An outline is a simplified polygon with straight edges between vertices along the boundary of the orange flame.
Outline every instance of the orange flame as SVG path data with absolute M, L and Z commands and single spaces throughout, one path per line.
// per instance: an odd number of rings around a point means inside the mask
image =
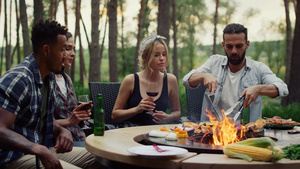
M 207 115 L 210 121 L 214 121 L 214 124 L 212 128 L 213 135 L 213 139 L 214 145 L 226 145 L 234 143 L 239 141 L 243 138 L 244 134 L 243 130 L 240 131 L 240 133 L 236 133 L 239 131 L 235 128 L 235 124 L 234 121 L 231 117 L 227 117 L 225 114 L 225 112 L 223 109 L 221 110 L 223 119 L 220 121 L 216 121 L 216 117 L 213 115 L 211 111 L 209 111 L 206 107 L 206 111 L 209 113 L 205 115 Z

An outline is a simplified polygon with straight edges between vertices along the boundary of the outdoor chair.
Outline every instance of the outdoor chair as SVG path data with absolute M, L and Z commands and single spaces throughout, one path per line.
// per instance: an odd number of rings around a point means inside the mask
M 202 109 L 203 98 L 205 93 L 206 88 L 203 84 L 196 88 L 194 89 L 186 88 L 187 107 L 187 118 L 191 121 L 196 122 L 200 122 L 201 117 Z
M 89 82 L 89 86 L 94 108 L 95 109 L 97 105 L 97 96 L 98 94 L 102 94 L 103 109 L 104 109 L 105 113 L 105 126 L 106 130 L 113 129 L 115 129 L 117 124 L 118 123 L 113 122 L 112 118 L 111 117 L 112 112 L 118 93 L 121 83 L 119 82 L 111 82 L 107 83 L 101 82 Z

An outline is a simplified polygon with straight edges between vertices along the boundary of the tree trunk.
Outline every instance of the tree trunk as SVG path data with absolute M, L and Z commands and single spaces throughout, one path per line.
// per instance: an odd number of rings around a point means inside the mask
M 43 19 L 43 2 L 40 0 L 34 0 L 34 24 L 38 23 L 39 21 Z M 22 8 L 21 5 L 20 3 L 20 8 Z M 25 0 L 24 1 L 24 5 L 25 4 Z M 19 0 L 22 1 L 23 1 L 23 0 Z
M 51 3 L 49 11 L 50 9 L 50 17 L 51 19 L 55 19 L 55 14 L 56 2 L 57 4 L 56 0 L 51 0 Z
M 29 56 L 32 50 L 30 45 L 30 41 L 28 27 L 27 14 L 26 9 L 26 5 L 25 0 L 20 0 L 20 16 L 22 28 L 23 44 L 24 53 L 24 57 L 28 56 L 28 54 Z
M 119 4 L 121 13 L 121 60 L 122 58 L 121 63 L 125 63 L 126 62 L 125 59 L 126 59 L 125 55 L 125 51 L 124 36 L 124 10 L 123 6 L 124 6 L 123 4 L 125 3 L 124 0 L 119 0 Z M 121 70 L 122 76 L 125 76 L 126 74 L 126 68 L 127 70 L 126 65 L 128 64 L 122 64 Z
M 9 70 L 11 67 L 12 62 L 11 51 L 12 46 L 11 43 L 11 20 L 12 4 L 12 0 L 10 0 L 9 13 L 9 23 L 8 27 L 9 27 L 8 29 L 10 30 L 8 36 L 6 38 L 6 70 Z M 6 4 L 5 6 L 7 6 Z
M 157 34 L 160 35 L 164 36 L 166 38 L 165 41 L 169 49 L 169 42 L 170 38 L 169 34 L 170 26 L 170 0 L 159 0 L 158 9 L 158 21 Z M 169 71 L 169 65 L 167 68 L 167 71 Z
M 67 5 L 67 0 L 63 0 L 64 6 L 64 16 L 65 22 L 65 26 L 68 26 L 68 18 Z
M 99 23 L 99 8 L 100 4 L 98 0 L 93 0 L 91 1 L 92 19 L 92 26 L 91 41 L 92 39 L 90 46 L 90 63 L 89 78 L 89 82 L 95 82 L 100 81 L 100 68 L 101 62 L 100 57 L 99 38 L 99 29 L 98 31 Z
M 173 62 L 172 62 L 173 64 L 173 73 L 177 78 L 178 80 L 178 66 L 177 45 L 177 30 L 176 19 L 177 21 L 176 12 L 176 0 L 172 0 L 172 10 L 173 8 L 172 14 L 173 30 L 174 33 L 173 34 L 174 47 L 173 48 L 173 58 L 172 56 Z
M 8 47 L 7 28 L 7 1 L 4 1 L 4 26 L 3 24 L 4 28 L 4 39 L 3 39 L 5 42 L 5 58 L 7 57 Z M 3 57 L 3 55 L 2 53 L 1 62 L 1 68 L 0 72 L 1 71 L 0 73 L 2 74 Z
M 144 14 L 145 4 L 145 0 L 141 0 L 140 2 L 141 6 L 138 18 L 138 30 L 137 39 L 136 52 L 135 57 L 134 72 L 138 72 L 139 68 L 138 69 L 139 59 L 138 57 L 139 55 L 140 44 L 142 39 L 143 23 Z
M 20 39 L 19 31 L 20 27 L 20 22 L 18 9 L 18 5 L 17 0 L 15 0 L 15 4 L 16 20 L 16 31 L 17 37 L 16 42 L 17 40 L 16 44 L 17 52 L 17 63 L 20 63 L 21 62 L 20 47 L 20 41 L 19 43 Z
M 291 69 L 291 61 L 292 43 L 292 38 L 291 27 L 291 23 L 289 13 L 289 0 L 282 0 L 284 1 L 286 17 L 286 66 L 285 81 L 289 87 L 289 85 Z M 287 104 L 287 97 L 286 97 L 282 99 L 281 104 L 282 106 L 286 106 Z
M 68 17 L 67 4 L 67 0 L 63 0 L 64 8 L 64 18 L 65 26 L 68 27 Z M 65 73 L 69 75 L 70 77 L 71 75 L 71 68 L 69 67 L 67 68 L 65 68 Z M 74 33 L 73 36 L 75 37 Z M 68 30 L 69 32 L 71 31 L 69 30 Z
M 117 33 L 118 35 L 117 26 L 117 0 L 110 0 L 109 4 L 108 5 L 109 26 L 109 63 L 110 81 L 113 82 L 118 82 L 118 76 L 117 57 Z
M 214 30 L 213 45 L 213 54 L 216 54 L 217 47 L 216 43 L 217 31 L 218 15 L 219 1 L 220 0 L 216 0 L 216 5 L 214 19 Z
M 10 59 L 10 55 L 11 47 L 8 36 L 8 24 L 7 26 L 8 19 L 7 14 L 8 16 L 7 11 L 7 1 L 4 1 L 4 32 L 5 48 L 5 55 L 6 63 L 5 61 L 6 65 L 6 70 L 9 70 L 11 61 Z M 1 62 L 1 72 L 2 70 L 2 60 Z M 2 57 L 1 59 L 3 59 Z
M 105 23 L 103 36 L 100 50 L 100 64 L 102 62 L 103 54 L 104 46 L 106 35 L 107 28 L 108 18 L 106 14 L 106 18 Z M 101 69 L 100 70 L 100 78 L 99 78 L 101 82 Z M 101 68 L 101 64 L 100 67 Z
M 158 11 L 159 9 L 158 16 L 158 23 L 157 34 L 160 35 L 164 36 L 167 39 L 165 40 L 168 46 L 169 46 L 169 42 L 170 38 L 169 34 L 170 26 L 170 0 L 159 0 Z
M 292 51 L 291 66 L 291 68 L 289 82 L 286 82 L 290 85 L 288 86 L 289 90 L 289 95 L 287 96 L 287 100 L 286 105 L 296 102 L 300 102 L 300 96 L 299 98 L 300 92 L 299 88 L 300 84 L 300 75 L 299 77 L 300 72 L 300 68 L 299 64 L 300 62 L 300 47 L 299 49 L 300 41 L 300 4 L 298 1 L 297 3 L 296 22 L 294 31 L 294 35 Z
M 76 24 L 75 37 L 79 36 L 78 37 L 79 43 L 79 53 L 80 75 L 80 83 L 83 87 L 84 85 L 84 79 L 85 69 L 83 56 L 83 52 L 81 39 L 80 30 L 80 19 L 81 17 L 80 12 L 81 4 L 81 0 L 76 0 Z M 74 81 L 75 67 L 75 59 L 74 59 L 71 70 L 71 76 L 73 79 Z M 74 40 L 76 40 L 75 38 Z

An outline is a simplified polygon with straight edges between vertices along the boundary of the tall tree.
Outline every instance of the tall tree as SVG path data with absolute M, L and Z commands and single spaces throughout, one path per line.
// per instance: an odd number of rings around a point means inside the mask
M 292 28 L 290 18 L 289 12 L 290 14 L 289 7 L 289 0 L 284 0 L 285 7 L 286 19 L 286 72 L 285 81 L 289 81 L 290 67 L 291 61 L 292 45 Z
M 12 0 L 10 0 L 9 7 L 9 18 L 8 22 L 9 21 L 7 33 L 9 29 L 9 33 L 6 40 L 6 70 L 9 70 L 11 67 L 12 62 L 11 51 L 12 46 L 11 43 L 11 24 L 12 16 L 11 18 L 12 14 L 11 16 L 12 8 Z
M 18 5 L 17 0 L 15 0 L 15 4 L 16 20 L 16 31 L 17 37 L 16 41 L 17 57 L 18 61 L 16 62 L 20 63 L 21 61 L 20 46 L 20 36 L 19 38 L 20 34 L 19 36 L 20 22 L 19 13 L 18 9 Z
M 92 12 L 91 13 L 92 23 L 91 36 L 92 40 L 90 46 L 90 61 L 89 80 L 91 82 L 95 82 L 100 81 L 100 68 L 101 62 L 100 57 L 99 38 L 99 29 L 98 31 L 99 23 L 99 7 L 100 5 L 99 0 L 92 0 L 91 3 Z
M 107 10 L 103 10 L 105 9 L 107 9 L 107 1 L 105 0 L 105 3 L 102 11 L 103 11 L 101 17 L 104 13 L 104 11 L 106 11 L 105 20 L 104 31 L 101 45 L 100 50 L 100 54 L 99 52 L 100 56 L 100 63 L 101 63 L 103 56 L 104 45 L 106 36 L 107 26 L 108 21 Z M 101 79 L 101 68 L 100 70 L 100 81 Z
M 30 43 L 29 33 L 28 28 L 28 22 L 26 8 L 27 8 L 26 5 L 25 0 L 20 0 L 20 5 L 19 3 L 20 11 L 20 17 L 22 28 L 23 44 L 24 53 L 24 57 L 28 56 L 29 54 L 30 56 L 31 51 L 32 51 Z
M 38 23 L 39 21 L 43 19 L 43 1 L 39 0 L 34 0 L 34 24 Z M 22 1 L 24 0 L 19 0 Z M 24 2 L 25 4 L 25 1 Z M 21 9 L 21 6 L 20 7 Z
M 177 21 L 176 12 L 176 0 L 172 0 L 172 15 L 173 31 L 173 39 L 174 43 L 173 50 L 173 58 L 172 56 L 173 63 L 172 61 L 173 65 L 173 73 L 177 78 L 178 80 L 178 66 L 177 49 L 177 28 L 176 19 Z
M 81 0 L 76 0 L 76 8 L 75 12 L 76 20 L 75 26 L 76 24 L 75 31 L 75 36 L 74 40 L 76 43 L 76 39 L 78 36 L 79 46 L 79 58 L 80 76 L 80 83 L 83 87 L 84 85 L 84 81 L 85 69 L 83 55 L 83 50 L 81 37 L 80 32 L 80 22 L 81 16 L 80 12 L 81 4 Z M 72 80 L 74 80 L 75 74 L 75 57 L 71 68 L 71 76 Z
M 293 42 L 292 51 L 291 64 L 291 68 L 289 80 L 287 83 L 288 84 L 289 94 L 286 99 L 286 103 L 281 103 L 285 106 L 292 103 L 296 102 L 300 102 L 300 96 L 299 98 L 300 92 L 299 88 L 300 84 L 300 75 L 299 77 L 300 71 L 300 65 L 299 67 L 300 59 L 300 47 L 299 49 L 300 41 L 300 5 L 299 0 L 297 2 L 296 18 L 296 22 L 295 25 Z
M 217 30 L 218 16 L 219 1 L 220 0 L 216 0 L 216 5 L 214 19 L 214 28 L 213 43 L 213 52 L 211 53 L 216 54 L 216 49 L 217 43 L 216 45 Z
M 290 76 L 291 66 L 291 62 L 292 44 L 292 36 L 291 23 L 289 13 L 289 0 L 283 0 L 284 2 L 286 18 L 286 66 L 285 81 L 287 84 L 288 86 Z M 286 105 L 287 97 L 286 97 L 282 99 L 281 103 L 283 106 Z
M 68 18 L 67 5 L 67 0 L 63 0 L 64 8 L 64 16 L 65 22 L 65 26 L 68 26 Z
M 169 49 L 169 44 L 170 38 L 169 34 L 170 26 L 170 0 L 159 0 L 158 9 L 158 21 L 157 34 L 161 35 L 165 37 L 166 37 L 165 41 Z M 169 65 L 167 68 L 167 71 L 169 71 Z
M 137 42 L 136 48 L 135 61 L 134 72 L 137 72 L 139 68 L 138 67 L 139 60 L 138 55 L 139 57 L 139 52 L 140 44 L 142 39 L 143 23 L 144 14 L 145 4 L 145 0 L 141 0 L 140 3 L 140 11 L 138 17 L 138 25 Z
M 118 1 L 116 0 L 110 0 L 109 4 L 108 5 L 109 26 L 109 63 L 110 81 L 113 82 L 118 82 L 118 76 L 117 57 L 117 37 L 118 33 L 117 26 L 117 11 Z
M 159 0 L 158 9 L 158 21 L 157 34 L 164 36 L 166 39 L 166 43 L 169 47 L 169 42 L 170 38 L 169 34 L 170 26 L 170 0 Z
M 51 0 L 51 3 L 49 11 L 50 9 L 50 17 L 51 19 L 55 19 L 56 18 L 55 15 L 56 11 L 57 1 L 55 0 Z
M 124 5 L 125 1 L 123 0 L 119 0 L 120 11 L 121 15 L 121 53 L 120 51 L 121 55 L 121 63 L 125 63 L 126 62 L 125 59 L 126 59 L 125 56 L 125 44 L 124 29 L 124 20 L 125 22 L 124 15 Z M 121 71 L 122 75 L 123 77 L 126 73 L 126 64 L 122 64 Z
M 7 48 L 8 46 L 8 42 L 7 27 L 7 1 L 4 1 L 4 35 L 5 47 L 6 45 L 5 49 L 5 53 L 6 53 L 5 57 L 7 57 L 7 50 L 8 52 Z M 3 55 L 1 55 L 1 56 L 1 62 L 0 69 L 1 67 L 0 71 L 1 71 L 0 73 L 2 74 L 3 57 Z

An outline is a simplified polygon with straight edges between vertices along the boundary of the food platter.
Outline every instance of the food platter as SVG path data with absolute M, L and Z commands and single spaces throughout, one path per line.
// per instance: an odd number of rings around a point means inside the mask
M 296 126 L 300 125 L 300 123 L 297 122 L 292 120 L 293 119 L 284 119 L 280 117 L 276 116 L 275 116 L 271 118 L 266 118 L 265 121 L 265 128 L 269 129 L 273 129 L 288 130 L 292 129 Z
M 286 124 L 275 124 L 267 123 L 264 127 L 267 129 L 273 129 L 288 130 L 292 129 L 296 126 L 298 125 Z
M 169 146 L 180 147 L 186 149 L 190 152 L 202 153 L 206 153 L 223 154 L 223 146 L 219 145 L 214 145 L 197 142 L 192 141 L 190 140 L 186 137 L 178 138 L 178 140 L 174 141 L 166 140 L 165 138 L 161 137 L 152 137 L 148 135 L 150 134 L 145 134 L 144 139 L 145 137 L 145 142 L 148 144 L 156 144 Z

